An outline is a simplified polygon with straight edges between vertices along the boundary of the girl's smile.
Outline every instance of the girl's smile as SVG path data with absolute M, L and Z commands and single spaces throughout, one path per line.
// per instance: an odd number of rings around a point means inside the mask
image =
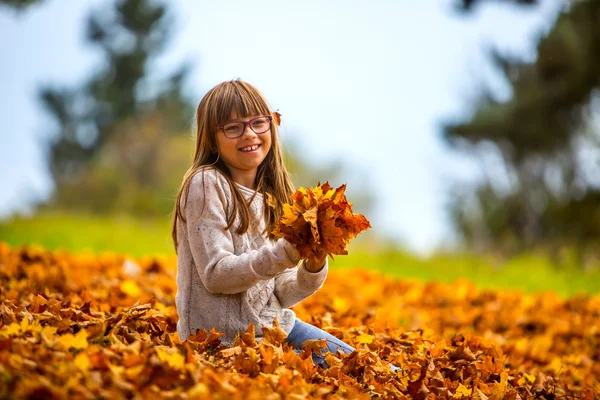
M 257 144 L 250 145 L 242 148 L 239 150 L 242 151 L 244 153 L 253 154 L 257 154 L 258 152 L 258 148 L 261 147 L 262 144 L 261 143 L 257 143 Z
M 271 136 L 270 119 L 257 119 L 258 115 L 252 115 L 247 117 L 241 118 L 233 111 L 227 123 L 223 124 L 221 129 L 216 132 L 219 155 L 226 165 L 234 182 L 236 182 L 248 188 L 255 189 L 255 180 L 258 168 L 269 152 L 271 148 Z M 245 123 L 241 128 L 235 124 L 240 122 Z M 263 133 L 256 134 L 253 128 Z M 233 136 L 237 134 L 241 135 L 233 138 L 227 136 Z M 251 127 L 252 122 L 256 125 Z

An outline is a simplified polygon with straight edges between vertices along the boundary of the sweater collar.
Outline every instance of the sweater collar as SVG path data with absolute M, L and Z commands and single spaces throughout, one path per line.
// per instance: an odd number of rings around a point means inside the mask
M 255 191 L 240 184 L 236 182 L 234 182 L 240 191 L 244 194 L 250 196 L 254 195 Z M 256 192 L 256 197 L 262 198 L 263 197 L 262 193 L 258 192 Z

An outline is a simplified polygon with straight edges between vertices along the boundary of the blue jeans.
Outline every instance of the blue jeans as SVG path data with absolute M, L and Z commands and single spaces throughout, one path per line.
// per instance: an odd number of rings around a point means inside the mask
M 303 349 L 301 344 L 307 340 L 316 339 L 326 339 L 327 349 L 323 349 L 323 351 L 328 351 L 332 353 L 336 353 L 338 349 L 343 353 L 348 354 L 354 351 L 355 349 L 334 336 L 317 327 L 302 321 L 296 318 L 293 328 L 289 335 L 287 336 L 286 341 L 290 343 L 299 352 Z M 313 363 L 324 368 L 328 368 L 328 366 L 323 355 L 319 355 L 314 352 L 312 354 Z M 401 369 L 389 363 L 392 372 L 401 371 Z

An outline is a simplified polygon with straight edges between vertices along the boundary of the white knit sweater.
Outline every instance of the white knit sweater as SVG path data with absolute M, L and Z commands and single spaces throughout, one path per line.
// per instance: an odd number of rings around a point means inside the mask
M 237 217 L 231 229 L 225 230 L 228 212 L 233 200 L 230 187 L 222 173 L 214 168 L 204 168 L 192 178 L 186 207 L 182 211 L 188 222 L 177 221 L 178 243 L 178 260 L 176 306 L 179 317 L 177 328 L 180 339 L 184 341 L 199 328 L 209 330 L 213 327 L 224 335 L 219 339 L 225 344 L 231 344 L 238 333 L 246 330 L 249 323 L 255 324 L 257 340 L 262 336 L 261 325 L 271 326 L 276 316 L 283 330 L 289 334 L 294 325 L 295 313 L 289 308 L 317 291 L 323 284 L 327 275 L 328 265 L 315 274 L 305 269 L 304 261 L 298 266 L 299 254 L 291 244 L 283 239 L 271 242 L 263 232 L 266 224 L 263 215 L 263 196 L 258 192 L 250 205 L 251 222 L 247 233 L 240 235 L 234 233 L 239 221 Z M 238 188 L 248 200 L 254 191 L 238 184 Z

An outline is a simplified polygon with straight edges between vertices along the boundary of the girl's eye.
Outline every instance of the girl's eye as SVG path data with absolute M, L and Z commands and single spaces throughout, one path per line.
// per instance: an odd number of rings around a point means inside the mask
M 252 125 L 255 127 L 263 127 L 265 125 L 266 121 L 267 120 L 261 119 L 253 122 Z
M 235 132 L 240 128 L 236 125 L 231 125 L 233 126 L 225 126 L 225 131 L 228 132 Z

